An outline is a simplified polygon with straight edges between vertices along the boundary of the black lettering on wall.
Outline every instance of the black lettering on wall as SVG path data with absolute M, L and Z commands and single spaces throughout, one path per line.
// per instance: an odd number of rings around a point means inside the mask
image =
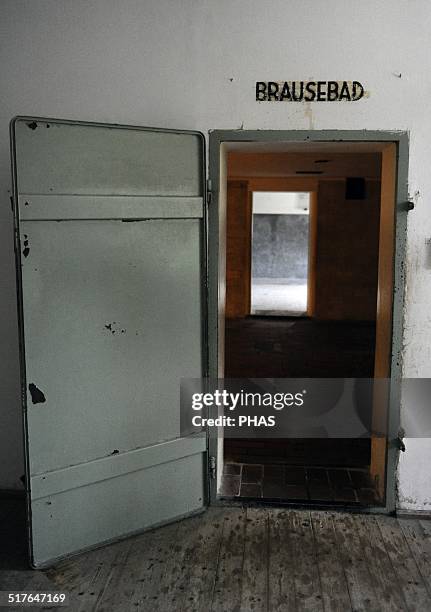
M 326 99 L 326 82 L 324 81 L 318 81 L 317 86 L 317 101 L 325 101 Z
M 292 99 L 295 101 L 302 101 L 304 93 L 304 82 L 302 81 L 299 82 L 295 81 L 292 84 Z
M 256 100 L 259 101 L 265 101 L 266 99 L 266 83 L 264 82 L 256 82 Z
M 347 82 L 345 81 L 344 80 L 339 94 L 339 101 L 344 100 L 351 101 L 350 91 L 349 90 L 349 86 Z
M 357 81 L 353 81 L 352 90 L 352 95 L 351 99 L 352 101 L 356 101 L 362 98 L 364 94 L 364 89 L 361 83 Z
M 327 88 L 327 101 L 334 101 L 338 100 L 338 82 L 336 81 L 328 81 Z
M 274 100 L 278 101 L 279 97 L 278 99 L 279 86 L 277 82 L 268 82 L 268 93 L 267 97 L 268 101 Z
M 289 87 L 289 83 L 285 81 L 281 92 L 279 96 L 279 100 L 282 101 L 287 99 L 290 100 L 292 99 L 291 93 Z
M 304 95 L 304 100 L 307 101 L 314 101 L 314 100 L 316 96 L 316 83 L 312 81 L 311 81 L 309 82 L 308 82 L 305 88 L 306 91 L 308 95 Z
M 333 81 L 271 81 L 265 82 L 261 81 L 257 81 L 255 85 L 256 89 L 256 101 L 270 101 L 309 102 L 357 101 L 364 97 L 365 93 L 363 85 L 358 81 Z

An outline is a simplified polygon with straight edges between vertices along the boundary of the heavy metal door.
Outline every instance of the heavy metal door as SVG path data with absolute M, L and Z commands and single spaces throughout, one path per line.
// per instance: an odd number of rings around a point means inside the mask
M 76 552 L 200 510 L 206 502 L 206 440 L 202 437 L 180 437 L 179 386 L 181 377 L 201 377 L 206 373 L 205 173 L 203 136 L 196 133 L 20 117 L 11 123 L 17 260 L 21 335 L 22 383 L 26 443 L 27 485 L 32 565 L 37 567 Z

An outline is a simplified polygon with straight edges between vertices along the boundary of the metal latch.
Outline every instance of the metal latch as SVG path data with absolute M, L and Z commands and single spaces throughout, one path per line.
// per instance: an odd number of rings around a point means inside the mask
M 216 459 L 214 456 L 210 456 L 209 459 L 209 474 L 211 479 L 215 479 L 217 470 Z

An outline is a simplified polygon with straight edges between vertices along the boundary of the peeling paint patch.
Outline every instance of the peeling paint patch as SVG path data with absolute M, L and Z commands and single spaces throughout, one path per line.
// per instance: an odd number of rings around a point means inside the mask
M 30 252 L 28 236 L 26 235 L 24 235 L 24 239 L 23 246 L 24 244 L 23 255 L 26 259 L 27 258 Z
M 121 329 L 117 327 L 117 323 L 118 322 L 114 321 L 111 323 L 107 323 L 104 325 L 105 329 L 109 331 L 113 334 L 114 334 L 117 332 L 121 332 L 121 334 L 122 334 L 126 333 L 126 329 Z
M 32 403 L 34 404 L 43 403 L 47 402 L 44 394 L 34 383 L 30 383 L 28 387 L 31 395 Z

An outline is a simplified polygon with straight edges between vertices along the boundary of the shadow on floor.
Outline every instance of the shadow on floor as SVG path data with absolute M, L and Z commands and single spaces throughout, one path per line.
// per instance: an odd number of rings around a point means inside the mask
M 27 545 L 25 501 L 23 497 L 13 497 L 9 498 L 0 499 L 0 569 L 18 570 L 29 569 Z

